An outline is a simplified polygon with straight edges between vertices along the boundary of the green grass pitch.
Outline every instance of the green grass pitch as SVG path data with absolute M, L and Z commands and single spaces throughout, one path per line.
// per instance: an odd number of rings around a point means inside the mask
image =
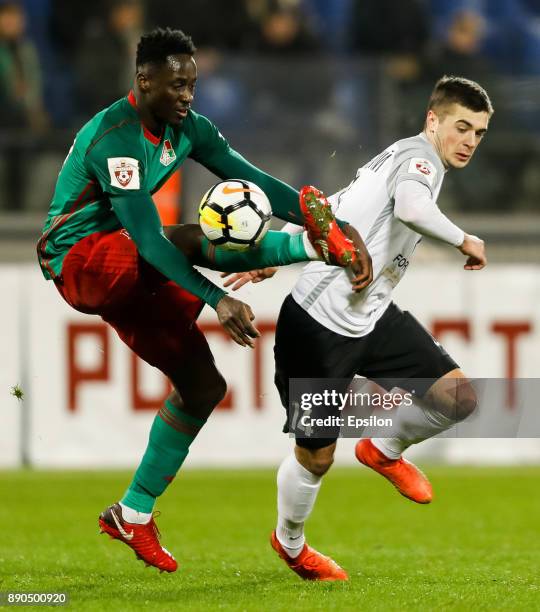
M 349 583 L 305 583 L 292 573 L 269 547 L 268 538 L 275 521 L 275 471 L 212 471 L 184 470 L 158 505 L 163 514 L 158 520 L 165 546 L 174 553 L 181 566 L 175 574 L 162 574 L 143 565 L 126 546 L 103 535 L 98 537 L 97 516 L 105 506 L 117 500 L 130 479 L 128 472 L 0 472 L 0 591 L 48 592 L 68 591 L 72 610 L 384 610 L 540 610 L 540 468 L 467 468 L 435 467 L 426 469 L 434 485 L 436 500 L 429 506 L 419 506 L 400 496 L 385 480 L 364 468 L 334 468 L 326 478 L 307 530 L 308 542 L 337 561 L 351 574 Z

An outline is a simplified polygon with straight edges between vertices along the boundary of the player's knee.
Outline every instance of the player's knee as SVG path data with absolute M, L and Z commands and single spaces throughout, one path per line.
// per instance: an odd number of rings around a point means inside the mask
M 475 389 L 468 379 L 464 377 L 444 377 L 437 382 L 432 392 L 427 395 L 426 399 L 429 407 L 454 423 L 464 420 L 473 414 L 477 408 L 478 404 L 478 398 Z
M 331 456 L 321 456 L 323 457 L 315 456 L 311 457 L 309 464 L 308 470 L 312 473 L 317 476 L 323 476 L 330 468 L 334 461 L 333 455 Z
M 455 417 L 456 421 L 461 421 L 469 417 L 476 411 L 478 404 L 478 398 L 475 389 L 468 381 L 459 385 L 454 408 L 455 410 Z
M 464 420 L 474 413 L 478 405 L 478 399 L 474 387 L 464 378 L 462 382 L 461 379 L 458 384 L 453 384 L 452 389 L 442 395 L 438 395 L 432 398 L 432 405 L 435 410 L 454 423 Z
M 181 401 L 183 405 L 191 410 L 195 410 L 198 416 L 205 419 L 209 417 L 215 407 L 222 401 L 225 396 L 227 391 L 227 387 L 225 379 L 217 371 L 214 376 L 207 380 L 205 385 L 199 385 L 189 386 L 185 385 L 179 386 L 181 393 Z
M 219 374 L 216 379 L 214 383 L 214 397 L 213 399 L 215 407 L 224 399 L 227 392 L 227 385 L 226 381 L 223 376 Z
M 224 399 L 227 391 L 227 385 L 225 380 L 221 374 L 216 373 L 211 382 L 208 383 L 204 388 L 197 391 L 197 401 L 208 408 L 210 412 Z
M 297 445 L 295 449 L 295 453 L 299 463 L 314 475 L 319 476 L 323 476 L 330 468 L 334 461 L 334 456 L 335 444 L 330 446 L 318 449 L 308 449 Z

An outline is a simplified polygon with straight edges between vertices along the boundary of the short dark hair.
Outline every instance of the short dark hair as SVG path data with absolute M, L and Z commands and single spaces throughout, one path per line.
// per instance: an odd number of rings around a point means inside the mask
M 443 113 L 446 108 L 452 104 L 457 103 L 475 112 L 486 112 L 491 116 L 494 111 L 491 101 L 486 91 L 477 83 L 473 81 L 462 77 L 448 76 L 445 75 L 440 79 L 436 83 L 429 100 L 427 110 L 433 110 L 434 112 Z
M 196 48 L 190 36 L 186 35 L 183 31 L 175 29 L 165 28 L 157 28 L 142 36 L 137 46 L 136 61 L 136 68 L 147 63 L 163 64 L 167 61 L 167 57 L 171 55 L 184 54 L 192 56 L 195 52 Z

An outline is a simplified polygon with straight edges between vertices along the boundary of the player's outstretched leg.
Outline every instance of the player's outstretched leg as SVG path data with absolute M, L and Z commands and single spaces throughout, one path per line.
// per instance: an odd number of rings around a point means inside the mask
M 376 447 L 370 439 L 363 439 L 356 444 L 355 451 L 356 459 L 380 474 L 390 481 L 402 495 L 415 502 L 422 504 L 431 503 L 433 496 L 432 486 L 427 478 L 415 465 L 401 457 L 394 459 L 388 457 Z
M 305 226 L 311 243 L 327 264 L 339 266 L 347 266 L 353 263 L 358 257 L 356 250 L 352 242 L 343 234 L 336 221 L 330 205 L 324 194 L 314 186 L 304 186 L 300 191 L 300 206 L 305 219 Z
M 173 572 L 177 570 L 177 563 L 174 558 L 159 542 L 160 534 L 153 517 L 145 524 L 130 523 L 124 520 L 120 503 L 115 503 L 102 512 L 99 518 L 99 525 L 102 533 L 107 533 L 111 538 L 120 540 L 133 549 L 137 557 L 145 562 L 147 566 L 157 567 L 160 571 Z
M 169 226 L 164 228 L 165 235 L 176 247 L 184 253 L 191 263 L 212 269 L 227 272 L 239 272 L 277 266 L 282 266 L 321 259 L 319 253 L 310 241 L 308 232 L 292 235 L 285 232 L 269 231 L 256 247 L 247 249 L 243 251 L 236 251 L 213 245 L 204 235 L 199 225 L 189 224 L 185 225 Z
M 334 561 L 330 558 L 320 553 L 305 543 L 299 555 L 293 558 L 289 556 L 277 538 L 276 531 L 272 531 L 270 542 L 272 547 L 291 569 L 301 577 L 306 580 L 325 581 L 341 581 L 348 580 L 348 574 Z

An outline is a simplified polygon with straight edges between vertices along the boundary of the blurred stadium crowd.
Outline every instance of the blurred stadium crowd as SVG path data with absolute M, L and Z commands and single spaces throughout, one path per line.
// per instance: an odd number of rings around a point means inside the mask
M 199 50 L 197 56 L 200 76 L 194 108 L 215 121 L 237 148 L 262 164 L 261 156 L 268 156 L 266 168 L 297 184 L 320 177 L 327 189 L 337 186 L 374 152 L 398 138 L 420 131 L 426 99 L 435 80 L 444 73 L 463 75 L 481 82 L 489 91 L 496 109 L 493 128 L 473 165 L 451 183 L 449 206 L 462 211 L 535 210 L 540 192 L 538 170 L 540 111 L 540 0 L 95 0 L 91 2 L 68 0 L 0 0 L 0 210 L 43 209 L 47 207 L 51 185 L 45 179 L 40 198 L 24 189 L 29 160 L 39 156 L 43 168 L 34 170 L 34 178 L 56 173 L 75 132 L 91 115 L 127 93 L 133 80 L 135 47 L 142 32 L 155 26 L 179 27 L 191 35 Z M 283 172 L 278 161 L 293 150 L 298 169 Z M 326 160 L 340 153 L 343 178 L 335 165 L 325 169 L 315 153 Z

